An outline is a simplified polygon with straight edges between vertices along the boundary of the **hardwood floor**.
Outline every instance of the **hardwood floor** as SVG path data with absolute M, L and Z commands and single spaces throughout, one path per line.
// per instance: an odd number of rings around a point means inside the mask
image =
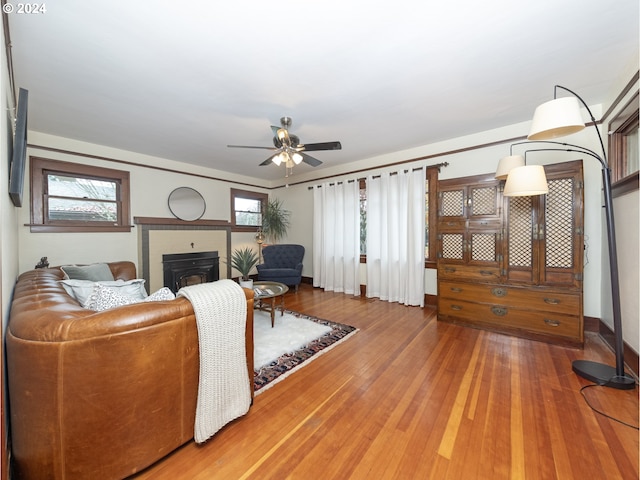
M 355 326 L 361 330 L 350 339 L 255 398 L 249 414 L 229 425 L 200 447 L 191 442 L 133 478 L 140 479 L 476 479 L 638 479 L 639 431 L 593 412 L 579 390 L 588 383 L 571 372 L 571 360 L 583 358 L 614 364 L 613 355 L 596 336 L 589 336 L 584 350 L 562 347 L 436 322 L 435 311 L 320 291 L 304 284 L 297 293 L 287 293 L 286 304 L 289 309 Z M 638 425 L 638 389 L 625 391 L 596 386 L 583 391 L 593 406 L 632 425 Z

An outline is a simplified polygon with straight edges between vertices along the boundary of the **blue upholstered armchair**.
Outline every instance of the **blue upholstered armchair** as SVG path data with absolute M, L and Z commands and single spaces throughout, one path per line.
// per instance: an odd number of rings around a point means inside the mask
M 282 283 L 289 286 L 295 286 L 295 290 L 298 291 L 298 286 L 301 282 L 302 265 L 305 249 L 302 245 L 290 244 L 276 244 L 263 247 L 262 252 L 264 263 L 257 265 L 258 275 L 258 281 L 273 281 Z

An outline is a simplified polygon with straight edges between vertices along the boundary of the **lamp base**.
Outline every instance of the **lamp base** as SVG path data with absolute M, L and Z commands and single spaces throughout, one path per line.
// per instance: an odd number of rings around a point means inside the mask
M 584 360 L 577 360 L 572 363 L 572 370 L 578 375 L 586 379 L 590 380 L 599 385 L 618 389 L 627 390 L 635 388 L 636 381 L 625 374 L 622 376 L 618 376 L 615 368 L 605 364 Z

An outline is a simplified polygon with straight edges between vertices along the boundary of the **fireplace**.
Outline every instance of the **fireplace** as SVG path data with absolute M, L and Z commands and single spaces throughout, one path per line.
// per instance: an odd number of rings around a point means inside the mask
M 175 294 L 181 288 L 186 286 L 216 281 L 219 280 L 219 258 L 217 250 L 210 252 L 183 253 L 177 254 L 166 254 L 162 255 L 164 281 L 164 286 L 169 287 Z

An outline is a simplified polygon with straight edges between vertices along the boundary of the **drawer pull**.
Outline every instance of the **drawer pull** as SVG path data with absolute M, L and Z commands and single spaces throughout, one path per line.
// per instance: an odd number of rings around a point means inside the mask
M 459 311 L 462 310 L 463 307 L 458 305 L 452 304 L 451 307 L 452 311 L 453 310 Z
M 544 322 L 548 325 L 553 327 L 557 327 L 560 326 L 560 321 L 556 320 L 548 319 L 544 319 Z
M 453 273 L 457 270 L 455 268 L 451 267 L 445 267 L 444 270 L 446 273 Z
M 491 292 L 492 294 L 497 297 L 503 297 L 507 295 L 507 290 L 504 288 L 496 287 L 491 290 Z
M 456 287 L 451 287 L 450 290 L 455 293 L 460 293 L 464 290 L 462 288 Z
M 487 276 L 492 276 L 494 272 L 485 270 L 481 270 L 479 271 L 480 275 Z
M 507 308 L 495 306 L 491 308 L 491 311 L 497 316 L 505 316 L 508 312 Z
M 544 298 L 544 302 L 551 305 L 556 305 L 560 304 L 560 301 L 558 299 L 552 298 Z

